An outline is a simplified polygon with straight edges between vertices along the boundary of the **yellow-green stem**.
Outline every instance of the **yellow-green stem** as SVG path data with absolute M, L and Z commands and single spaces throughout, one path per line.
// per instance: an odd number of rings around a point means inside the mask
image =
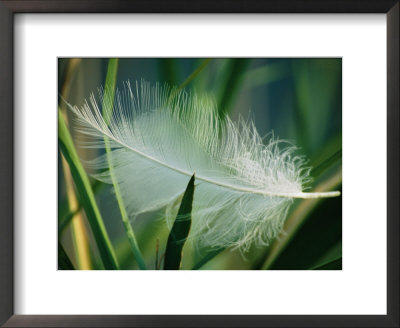
M 58 111 L 58 133 L 60 148 L 63 155 L 68 163 L 78 192 L 84 208 L 101 256 L 105 269 L 117 269 L 119 268 L 117 260 L 115 256 L 114 251 L 106 230 L 99 210 L 97 206 L 93 192 L 88 178 L 79 159 L 79 157 L 77 153 L 60 109 Z
M 114 189 L 116 198 L 119 208 L 127 237 L 136 260 L 140 269 L 145 270 L 146 266 L 144 261 L 128 216 L 115 174 L 112 163 L 112 156 L 110 144 L 108 139 L 105 135 L 104 139 L 106 155 L 111 179 Z M 112 114 L 115 95 L 115 90 L 118 65 L 118 58 L 109 59 L 108 68 L 105 85 L 102 108 L 103 116 L 106 123 L 109 125 Z

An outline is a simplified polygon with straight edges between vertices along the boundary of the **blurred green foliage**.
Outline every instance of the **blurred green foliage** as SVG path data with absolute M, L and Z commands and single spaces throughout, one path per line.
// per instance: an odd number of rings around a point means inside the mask
M 198 93 L 207 93 L 215 97 L 221 115 L 229 115 L 234 121 L 240 116 L 252 118 L 261 137 L 272 131 L 276 137 L 292 141 L 309 160 L 309 164 L 314 168 L 310 173 L 314 180 L 308 187 L 308 191 L 327 186 L 335 190 L 341 188 L 342 110 L 342 62 L 340 58 L 217 58 L 209 60 L 202 58 L 121 58 L 118 65 L 117 86 L 128 80 L 133 81 L 143 79 L 152 83 L 166 83 L 190 89 Z M 342 197 L 311 202 L 296 200 L 291 208 L 285 231 L 269 248 L 254 247 L 244 256 L 238 251 L 215 249 L 199 251 L 186 242 L 183 250 L 182 269 L 251 269 L 298 270 L 308 269 L 327 270 L 342 269 Z M 59 59 L 58 89 L 60 94 L 68 93 L 69 102 L 79 105 L 106 80 L 108 59 L 96 58 L 84 58 L 72 67 L 70 58 Z M 94 188 L 96 200 L 115 251 L 121 269 L 138 269 L 137 264 L 130 248 L 123 224 L 119 216 L 117 203 L 109 185 Z M 164 254 L 169 232 L 161 211 L 140 216 L 132 224 L 141 251 L 149 269 L 155 269 L 156 257 Z M 66 218 L 71 217 L 67 204 L 63 168 L 59 165 L 59 223 L 63 228 L 59 234 L 59 241 L 63 245 L 62 254 L 70 254 L 68 265 L 77 267 Z M 102 269 L 98 251 L 89 226 L 86 224 L 95 268 Z M 86 151 L 78 150 L 81 158 L 86 159 L 97 155 Z M 69 126 L 73 139 L 83 138 L 74 132 L 73 121 L 69 120 Z

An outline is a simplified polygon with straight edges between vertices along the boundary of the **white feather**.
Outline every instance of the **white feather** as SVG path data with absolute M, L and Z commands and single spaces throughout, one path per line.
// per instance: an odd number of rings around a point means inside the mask
M 195 191 L 193 204 L 191 238 L 200 246 L 223 247 L 238 247 L 245 251 L 251 244 L 266 245 L 280 233 L 293 198 L 335 197 L 339 192 L 307 193 L 302 191 L 304 184 L 309 181 L 309 168 L 305 167 L 303 157 L 294 155 L 296 148 L 287 142 L 271 138 L 265 145 L 252 123 L 241 119 L 237 124 L 228 119 L 220 119 L 212 100 L 167 87 L 152 86 L 143 82 L 132 87 L 128 81 L 121 92 L 117 91 L 115 103 L 106 102 L 108 106 L 113 106 L 111 115 L 104 120 L 94 95 L 80 108 L 67 104 L 76 115 L 79 130 L 92 138 L 83 145 L 87 147 L 104 148 L 104 136 L 108 137 L 112 151 L 110 155 L 114 173 L 129 214 L 133 218 L 144 212 L 165 208 L 167 219 L 175 217 L 180 199 L 191 176 L 196 173 Z M 89 162 L 89 167 L 103 171 L 94 175 L 95 179 L 112 184 L 106 154 Z M 100 102 L 104 94 L 100 89 Z

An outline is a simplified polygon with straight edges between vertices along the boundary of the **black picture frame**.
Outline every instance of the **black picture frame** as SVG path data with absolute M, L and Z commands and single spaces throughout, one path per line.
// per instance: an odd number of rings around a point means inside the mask
M 157 327 L 223 327 L 337 327 L 399 327 L 399 148 L 399 0 L 394 0 L 239 0 L 208 0 L 196 1 L 174 0 L 142 0 L 138 1 L 118 0 L 96 0 L 90 1 L 58 0 L 21 1 L 17 0 L 0 0 L 0 109 L 1 113 L 0 126 L 0 147 L 2 151 L 0 159 L 0 323 L 6 327 Z M 136 315 L 128 316 L 44 315 L 14 315 L 13 229 L 14 211 L 14 157 L 13 72 L 13 15 L 19 13 L 385 13 L 387 17 L 387 243 L 387 315 L 295 315 L 291 316 L 273 315 L 234 316 L 168 315 L 146 316 Z

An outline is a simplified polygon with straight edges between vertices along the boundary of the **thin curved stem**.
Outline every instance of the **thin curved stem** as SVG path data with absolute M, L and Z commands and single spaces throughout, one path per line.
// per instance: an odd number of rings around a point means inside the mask
M 131 225 L 129 219 L 119 187 L 112 163 L 111 155 L 111 148 L 109 143 L 108 136 L 104 135 L 105 148 L 110 175 L 114 189 L 121 216 L 127 237 L 133 253 L 140 269 L 146 270 L 146 266 Z M 110 59 L 109 61 L 104 94 L 102 110 L 106 117 L 110 119 L 113 108 L 118 63 L 118 59 Z M 104 122 L 108 125 L 109 122 Z

